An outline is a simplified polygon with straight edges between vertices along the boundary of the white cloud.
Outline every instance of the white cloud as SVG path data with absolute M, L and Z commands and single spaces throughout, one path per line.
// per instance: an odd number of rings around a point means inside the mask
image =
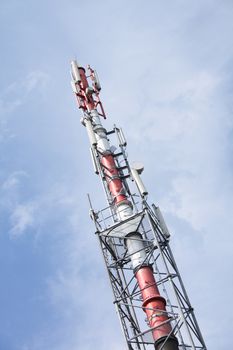
M 13 212 L 11 216 L 11 219 L 12 227 L 10 231 L 10 235 L 12 238 L 21 236 L 25 231 L 33 225 L 34 221 L 34 205 L 32 204 L 19 204 L 21 205 L 17 205 Z
M 47 73 L 40 71 L 33 71 L 29 73 L 23 78 L 19 79 L 5 87 L 5 88 L 0 94 L 0 136 L 3 137 L 3 135 L 9 132 L 7 128 L 7 119 L 8 115 L 12 113 L 20 106 L 24 104 L 27 100 L 30 94 L 34 91 L 39 92 L 43 92 L 47 85 L 49 81 L 49 77 Z
M 16 186 L 20 184 L 20 181 L 21 177 L 28 177 L 27 173 L 24 171 L 16 171 L 12 173 L 8 176 L 8 178 L 3 182 L 2 187 L 2 189 L 6 191 L 7 190 L 14 189 L 15 187 Z
M 110 341 L 113 345 L 110 348 L 115 349 L 122 348 L 123 340 L 123 336 L 121 332 L 112 302 L 111 290 L 107 278 L 107 273 L 102 273 L 103 265 L 98 265 L 102 263 L 100 253 L 95 260 L 96 254 L 91 258 L 91 251 L 87 246 L 85 250 L 78 246 L 78 241 L 85 240 L 80 234 L 76 238 L 77 242 L 75 254 L 73 248 L 70 251 L 72 257 L 70 260 L 69 249 L 67 252 L 67 259 L 64 267 L 59 269 L 47 282 L 49 299 L 55 310 L 64 321 L 64 332 L 72 332 L 70 338 L 63 337 L 60 343 L 61 350 L 66 349 L 68 344 L 70 349 L 74 349 L 82 347 L 82 349 L 88 350 L 94 347 L 97 349 L 108 350 Z M 74 245 L 74 239 L 72 238 L 70 245 Z M 87 260 L 89 256 L 89 263 Z
M 8 120 L 10 115 L 16 111 L 19 107 L 26 103 L 30 95 L 34 92 L 39 93 L 43 93 L 49 81 L 49 76 L 45 72 L 39 71 L 32 71 L 23 78 L 19 79 L 5 87 L 5 88 L 0 94 L 0 141 L 7 139 L 14 138 L 15 136 L 8 127 Z
M 34 72 L 30 72 L 26 77 L 25 81 L 22 81 L 21 84 L 23 88 L 24 90 L 25 88 L 25 93 L 28 94 L 35 90 L 43 91 L 43 90 L 46 86 L 48 83 L 50 79 L 48 74 L 44 72 L 40 71 L 32 71 Z
M 72 232 L 76 232 L 80 224 L 80 211 L 78 198 L 79 198 L 78 188 L 74 191 L 71 184 L 66 184 L 63 182 L 57 182 L 52 185 L 49 185 L 49 188 L 41 186 L 40 193 L 36 193 L 36 188 L 34 195 L 31 191 L 30 199 L 25 196 L 25 189 L 29 184 L 31 186 L 33 181 L 29 173 L 22 170 L 18 170 L 11 173 L 3 180 L 0 189 L 0 205 L 1 215 L 8 215 L 9 227 L 10 225 L 9 232 L 10 237 L 19 238 L 30 229 L 37 240 L 41 234 L 42 236 L 44 231 L 48 232 L 48 226 L 52 224 L 60 226 L 60 223 L 63 219 L 63 227 L 68 227 Z

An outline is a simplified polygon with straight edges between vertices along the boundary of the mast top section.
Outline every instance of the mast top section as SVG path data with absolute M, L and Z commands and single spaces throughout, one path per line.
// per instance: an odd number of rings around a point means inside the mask
M 88 75 L 85 69 L 78 64 L 76 60 L 72 60 L 71 63 L 71 85 L 73 91 L 76 96 L 79 108 L 83 110 L 83 112 L 89 113 L 93 110 L 97 110 L 99 115 L 106 119 L 106 117 L 101 100 L 100 101 L 99 95 L 101 88 L 97 72 L 88 65 L 87 69 Z

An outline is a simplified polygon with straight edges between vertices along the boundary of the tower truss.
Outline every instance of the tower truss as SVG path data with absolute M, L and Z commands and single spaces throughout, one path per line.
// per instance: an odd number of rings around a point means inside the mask
M 95 211 L 90 200 L 90 213 L 93 220 L 114 296 L 114 304 L 119 317 L 128 350 L 145 350 L 149 349 L 164 350 L 189 350 L 206 349 L 198 324 L 169 244 L 170 235 L 159 207 L 153 204 L 149 205 L 147 199 L 148 193 L 143 183 L 140 175 L 143 169 L 141 164 L 130 165 L 126 152 L 127 143 L 122 130 L 115 126 L 112 130 L 108 131 L 103 127 L 101 119 L 106 117 L 99 95 L 101 88 L 96 71 L 88 67 L 90 75 L 87 75 L 85 69 L 79 66 L 75 60 L 71 64 L 72 87 L 83 115 L 81 122 L 86 127 L 91 146 L 90 151 L 95 173 L 100 177 L 107 199 L 107 208 Z M 115 141 L 111 142 L 114 136 Z

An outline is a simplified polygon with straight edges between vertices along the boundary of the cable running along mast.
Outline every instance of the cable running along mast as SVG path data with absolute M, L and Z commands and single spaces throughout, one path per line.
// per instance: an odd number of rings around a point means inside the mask
M 107 207 L 97 212 L 90 208 L 91 216 L 94 222 L 114 296 L 114 302 L 121 324 L 128 350 L 145 350 L 149 349 L 162 350 L 189 350 L 206 349 L 206 347 L 186 291 L 169 245 L 170 234 L 158 206 L 148 204 L 146 199 L 148 193 L 140 176 L 144 166 L 140 164 L 130 165 L 127 158 L 126 151 L 127 142 L 121 128 L 115 126 L 108 132 L 101 123 L 106 117 L 99 95 L 101 88 L 96 71 L 88 65 L 88 75 L 83 67 L 79 66 L 76 61 L 71 61 L 71 85 L 82 113 L 81 122 L 86 128 L 90 143 L 90 152 L 95 172 L 99 177 L 103 184 L 107 199 Z M 117 143 L 117 148 L 111 145 L 110 141 L 114 136 Z

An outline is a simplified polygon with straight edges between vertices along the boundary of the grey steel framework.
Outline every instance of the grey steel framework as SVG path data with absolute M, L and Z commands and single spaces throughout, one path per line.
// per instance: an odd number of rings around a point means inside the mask
M 136 232 L 141 232 L 146 253 L 145 264 L 153 266 L 154 276 L 161 293 L 166 300 L 166 308 L 169 320 L 172 326 L 172 332 L 177 337 L 179 344 L 179 349 L 185 350 L 194 349 L 206 349 L 206 347 L 197 322 L 193 310 L 169 245 L 169 233 L 158 208 L 154 205 L 150 206 L 145 199 L 136 188 L 131 180 L 132 169 L 129 164 L 125 150 L 126 142 L 123 136 L 122 130 L 114 126 L 114 130 L 107 132 L 108 138 L 116 134 L 120 148 L 114 151 L 114 158 L 129 198 L 133 204 L 134 214 L 125 220 L 119 222 L 108 189 L 100 162 L 101 155 L 97 148 L 91 147 L 91 153 L 95 172 L 101 176 L 109 206 L 99 211 L 94 211 L 90 200 L 90 212 L 96 228 L 96 233 L 98 237 L 111 284 L 114 297 L 114 301 L 127 345 L 129 350 L 154 349 L 154 340 L 152 336 L 153 328 L 149 327 L 148 320 L 143 317 L 145 309 L 142 305 L 141 293 L 134 275 L 135 271 L 132 266 L 131 257 L 125 242 L 125 231 L 133 226 Z

